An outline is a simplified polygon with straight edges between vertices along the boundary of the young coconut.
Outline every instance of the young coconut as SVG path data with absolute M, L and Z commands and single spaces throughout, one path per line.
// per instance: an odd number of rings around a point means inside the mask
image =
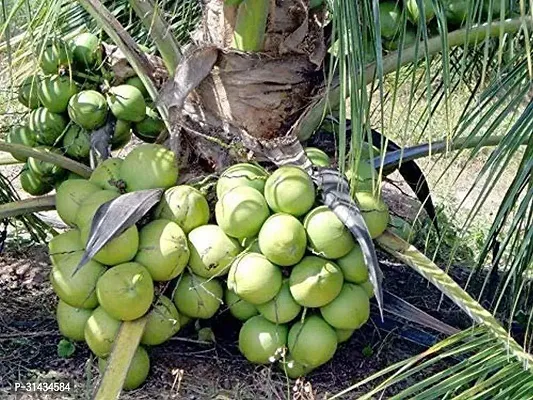
M 260 192 L 253 188 L 245 186 L 239 186 L 226 191 L 216 204 L 215 209 L 216 222 L 225 233 L 229 236 L 239 239 L 256 236 L 270 213 L 266 200 Z
M 121 120 L 116 120 L 115 126 L 113 134 L 110 141 L 111 146 L 111 150 L 116 150 L 121 148 L 125 146 L 132 138 L 132 134 L 130 122 Z
M 81 205 L 88 197 L 94 193 L 103 191 L 99 187 L 84 179 L 68 179 L 58 187 L 56 193 L 56 210 L 63 222 L 68 225 L 75 226 L 76 216 Z
M 52 184 L 46 179 L 36 174 L 30 169 L 26 167 L 22 171 L 20 175 L 20 183 L 23 190 L 27 193 L 33 196 L 40 196 L 48 193 L 53 190 Z
M 372 283 L 368 280 L 359 285 L 359 286 L 364 289 L 368 297 L 371 299 L 374 297 L 374 289 Z
M 67 110 L 69 99 L 78 92 L 78 88 L 75 82 L 71 80 L 68 76 L 51 75 L 53 76 L 43 78 L 40 84 L 38 93 L 41 104 L 51 112 L 56 113 L 63 113 Z
M 264 318 L 272 322 L 279 324 L 283 324 L 291 321 L 297 317 L 301 310 L 301 306 L 295 301 L 290 292 L 289 279 L 284 280 L 280 290 L 273 299 L 263 304 L 257 305 L 257 309 Z
M 148 92 L 144 84 L 141 79 L 137 76 L 135 76 L 128 79 L 127 78 L 126 84 L 132 86 L 133 86 L 140 90 L 143 96 L 143 97 L 148 98 L 150 97 Z
M 335 329 L 336 334 L 337 336 L 337 340 L 339 344 L 346 342 L 350 339 L 355 331 L 356 330 L 352 330 L 348 329 L 349 330 L 341 329 Z
M 37 136 L 35 132 L 26 125 L 19 125 L 17 126 L 12 126 L 10 130 L 5 139 L 6 143 L 26 145 L 24 146 L 33 147 L 37 146 Z M 20 154 L 16 152 L 12 152 L 12 156 L 19 161 L 26 162 L 28 157 Z
M 39 59 L 40 67 L 45 74 L 56 74 L 61 67 L 69 67 L 72 60 L 72 55 L 68 46 L 61 38 L 53 38 L 44 42 L 37 51 L 40 57 Z
M 286 166 L 278 169 L 267 179 L 265 186 L 265 198 L 270 208 L 277 213 L 287 213 L 297 217 L 303 215 L 309 211 L 313 205 L 315 200 L 315 189 L 313 181 L 307 173 L 302 168 L 291 166 Z
M 161 295 L 157 299 L 155 304 L 148 314 L 148 320 L 145 329 L 141 338 L 141 343 L 143 344 L 152 346 L 161 344 L 169 339 L 180 330 L 180 315 L 174 304 L 168 297 Z
M 258 242 L 260 250 L 270 261 L 278 265 L 285 266 L 293 265 L 299 262 L 305 254 L 307 243 L 307 238 L 305 230 L 300 221 L 293 216 L 288 214 L 279 213 L 273 215 L 267 219 L 261 228 L 258 237 Z
M 380 33 L 382 38 L 391 38 L 395 36 L 402 26 L 402 11 L 400 5 L 396 2 L 379 2 L 380 24 Z
M 148 143 L 154 143 L 158 137 L 165 128 L 165 124 L 158 112 L 154 109 L 150 107 L 146 107 L 146 116 L 142 121 L 134 123 L 133 128 L 133 133 L 140 139 Z
M 28 123 L 31 130 L 35 132 L 37 142 L 44 145 L 53 146 L 58 140 L 67 126 L 67 121 L 62 114 L 54 113 L 43 107 L 41 107 L 32 111 L 29 116 Z
M 339 295 L 332 301 L 320 309 L 323 319 L 336 329 L 342 329 L 351 330 L 360 328 L 369 319 L 370 307 L 369 299 L 364 289 L 357 285 L 345 283 Z
M 38 75 L 32 75 L 25 78 L 19 87 L 18 94 L 18 99 L 20 103 L 29 108 L 33 110 L 41 106 L 38 94 L 38 87 L 40 82 L 43 78 Z
M 305 307 L 321 307 L 331 302 L 341 291 L 343 283 L 343 276 L 341 270 L 331 261 L 315 256 L 306 256 L 298 264 L 293 267 L 290 277 L 290 291 L 295 301 Z
M 63 137 L 63 147 L 65 154 L 75 159 L 83 160 L 88 158 L 90 153 L 91 145 L 91 141 L 90 134 L 82 128 L 74 124 L 72 124 L 66 131 Z
M 337 348 L 337 336 L 334 329 L 330 326 L 318 315 L 312 315 L 305 318 L 303 323 L 300 321 L 294 324 L 291 328 L 288 335 L 288 348 L 294 360 L 306 367 L 315 368 L 328 362 L 333 356 Z
M 112 113 L 118 119 L 133 122 L 140 122 L 145 118 L 146 112 L 146 104 L 142 93 L 138 88 L 130 85 L 120 85 L 109 89 L 107 96 L 107 102 Z
M 120 170 L 123 160 L 119 158 L 108 158 L 98 165 L 91 174 L 89 181 L 103 189 L 106 190 L 123 191 L 125 184 L 120 177 Z
M 175 290 L 173 300 L 179 312 L 193 318 L 208 319 L 212 317 L 217 311 L 222 303 L 223 291 L 222 284 L 216 279 L 206 279 L 196 275 L 184 273 L 181 277 Z
M 56 266 L 61 264 L 65 260 L 85 250 L 81 242 L 80 233 L 78 229 L 72 229 L 53 237 L 48 244 L 49 255 L 52 265 Z
M 29 170 L 42 181 L 51 184 L 65 176 L 66 171 L 62 168 L 50 162 L 45 161 L 32 157 L 28 157 L 27 165 Z M 52 147 L 44 146 L 37 146 L 34 150 L 45 153 L 52 153 L 61 154 L 60 150 Z
M 203 225 L 192 230 L 188 235 L 190 254 L 189 264 L 193 272 L 201 277 L 208 278 L 227 274 L 230 262 L 240 253 L 241 249 L 237 241 L 227 236 L 218 225 Z
M 250 362 L 258 364 L 268 364 L 274 362 L 280 355 L 287 342 L 288 328 L 284 325 L 279 325 L 271 322 L 260 316 L 254 316 L 244 323 L 239 333 L 239 350 Z
M 161 145 L 155 144 L 144 144 L 138 146 L 125 157 L 120 169 L 120 176 L 126 184 L 126 191 L 130 192 L 147 189 L 157 188 L 161 188 L 165 189 L 175 185 L 178 178 L 178 169 L 175 158 L 175 153 Z
M 280 269 L 269 261 L 265 256 L 257 253 L 247 253 L 235 259 L 231 266 L 228 277 L 228 288 L 234 291 L 239 297 L 252 304 L 257 305 L 267 302 L 273 299 L 280 290 L 282 283 L 282 274 Z
M 86 69 L 91 69 L 101 63 L 102 59 L 102 48 L 99 40 L 97 36 L 89 32 L 85 32 L 76 36 L 72 41 L 72 54 L 74 63 L 79 67 Z
M 360 209 L 370 234 L 373 239 L 378 237 L 386 230 L 389 220 L 389 209 L 386 203 L 382 199 L 381 197 L 375 197 L 372 193 L 366 192 L 355 192 L 355 199 Z
M 225 293 L 224 302 L 229 308 L 230 312 L 233 316 L 241 321 L 245 321 L 258 314 L 258 310 L 254 305 L 244 300 L 239 297 L 231 290 L 226 288 Z
M 141 346 L 139 346 L 134 354 L 127 372 L 123 387 L 124 390 L 134 390 L 141 386 L 146 380 L 149 374 L 150 368 L 150 361 L 147 351 Z M 107 360 L 103 358 L 98 358 L 98 367 L 101 374 L 103 374 L 107 364 Z
M 73 223 L 76 227 L 80 228 L 86 225 L 90 225 L 93 217 L 97 210 L 101 205 L 118 197 L 119 193 L 108 190 L 103 190 L 89 181 L 83 180 L 66 180 L 58 189 L 58 196 L 60 200 L 58 212 L 64 221 L 69 224 Z
M 361 160 L 358 165 L 355 174 L 348 167 L 345 173 L 347 178 L 350 183 L 351 188 L 356 191 L 366 191 L 370 192 L 373 191 L 375 183 L 373 182 L 377 182 L 378 176 L 378 171 L 376 171 L 371 164 L 363 160 Z
M 421 10 L 418 5 L 417 0 L 406 0 L 405 5 L 407 10 L 407 14 L 409 19 L 413 24 L 417 25 L 421 17 L 427 24 L 435 15 L 435 11 L 433 7 L 433 4 L 431 0 L 422 0 L 424 11 Z
M 334 259 L 342 257 L 349 253 L 355 244 L 352 234 L 344 224 L 328 206 L 319 206 L 308 213 L 305 218 L 303 223 L 307 234 L 309 245 L 313 253 L 328 259 Z
M 187 185 L 179 185 L 167 189 L 164 194 L 155 211 L 155 218 L 167 219 L 176 222 L 183 230 L 187 234 L 193 230 L 193 229 L 208 223 L 210 214 L 209 205 L 204 195 L 199 190 Z
M 162 219 L 158 219 L 150 222 L 143 227 L 139 233 L 139 248 L 134 260 L 146 267 L 154 281 L 168 281 L 178 276 L 184 269 L 190 257 L 190 252 L 187 243 L 187 237 L 179 225 L 171 221 Z
M 98 305 L 98 300 L 96 294 L 96 288 L 97 282 L 101 276 L 105 273 L 106 269 L 103 265 L 95 261 L 90 260 L 73 276 L 75 270 L 82 258 L 83 252 L 78 252 L 69 257 L 64 259 L 52 268 L 50 275 L 50 280 L 54 291 L 60 299 L 64 301 L 72 307 L 92 309 Z
M 109 356 L 113 347 L 113 343 L 118 333 L 121 323 L 122 322 L 112 317 L 100 306 L 95 309 L 87 321 L 85 326 L 84 335 L 85 340 L 89 348 L 96 356 L 105 358 Z
M 313 165 L 322 167 L 326 167 L 330 166 L 331 162 L 330 158 L 329 157 L 325 152 L 320 149 L 312 147 L 308 147 L 304 149 L 307 156 L 310 160 Z
M 366 266 L 363 254 L 359 244 L 356 243 L 350 252 L 341 258 L 336 260 L 336 264 L 339 266 L 343 273 L 345 281 L 354 283 L 359 284 L 364 282 L 368 280 L 369 274 L 367 266 Z
M 84 341 L 84 332 L 87 321 L 92 314 L 92 310 L 73 307 L 59 299 L 56 310 L 56 318 L 60 332 L 63 336 L 75 341 Z
M 68 104 L 68 114 L 71 120 L 86 130 L 92 131 L 102 126 L 106 121 L 108 110 L 107 104 L 104 96 L 98 92 L 93 90 L 85 90 L 71 97 Z
M 216 190 L 217 198 L 220 199 L 225 192 L 230 189 L 239 186 L 249 186 L 263 193 L 268 174 L 266 170 L 260 166 L 248 163 L 239 163 L 241 164 L 236 164 L 226 169 L 221 175 L 216 186 Z
M 103 274 L 98 281 L 96 287 L 96 292 L 99 303 L 109 315 L 119 320 L 128 321 L 136 319 L 144 315 L 149 309 L 153 300 L 154 294 L 154 288 L 153 281 L 147 269 L 139 263 L 131 262 L 118 265 L 110 269 Z

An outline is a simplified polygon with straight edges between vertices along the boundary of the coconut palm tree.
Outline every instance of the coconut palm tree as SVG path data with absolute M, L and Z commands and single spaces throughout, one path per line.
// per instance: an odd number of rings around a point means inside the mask
M 347 389 L 346 393 L 370 382 L 375 387 L 362 398 L 370 398 L 407 380 L 419 379 L 393 398 L 455 398 L 459 399 L 526 398 L 533 388 L 528 340 L 521 346 L 502 325 L 512 320 L 517 310 L 529 304 L 529 271 L 533 266 L 532 223 L 533 213 L 533 155 L 531 78 L 533 74 L 531 51 L 532 11 L 526 2 L 487 0 L 408 0 L 384 13 L 379 0 L 207 0 L 196 2 L 137 0 L 104 1 L 96 0 L 17 0 L 2 3 L 4 48 L 14 80 L 19 66 L 31 62 L 33 41 L 59 31 L 68 37 L 82 27 L 98 32 L 120 49 L 129 65 L 142 80 L 166 121 L 167 136 L 159 138 L 177 151 L 184 169 L 192 156 L 204 159 L 216 170 L 251 157 L 276 163 L 306 163 L 302 145 L 327 121 L 335 120 L 335 138 L 338 169 L 355 175 L 364 161 L 376 166 L 376 181 L 392 169 L 429 155 L 450 157 L 450 166 L 467 150 L 470 160 L 489 146 L 491 152 L 475 181 L 479 186 L 463 228 L 467 230 L 499 179 L 515 159 L 518 167 L 497 211 L 473 272 L 490 265 L 501 274 L 488 311 L 423 253 L 388 231 L 376 240 L 377 245 L 421 274 L 472 318 L 473 328 L 448 338 L 419 355 L 392 366 Z M 402 132 L 417 128 L 432 142 L 409 148 L 397 146 L 371 128 L 386 133 L 388 111 L 402 106 L 409 117 L 395 127 Z M 458 119 L 432 132 L 436 112 L 448 114 L 456 92 L 467 87 L 470 95 Z M 11 216 L 54 206 L 51 197 L 0 208 L 0 216 Z M 39 155 L 29 149 L 0 144 L 0 150 L 25 152 L 87 175 L 87 169 L 58 155 Z M 453 365 L 432 376 L 418 379 L 416 374 L 446 358 Z M 112 398 L 121 388 L 121 379 L 104 379 L 100 393 Z M 119 346 L 112 363 L 125 368 L 133 354 Z M 142 332 L 142 324 L 130 322 L 117 344 Z M 139 43 L 148 44 L 162 60 L 165 71 L 139 49 Z M 342 189 L 331 204 L 333 208 L 342 208 Z M 399 90 L 409 88 L 400 105 Z M 343 181 L 336 178 L 325 192 Z M 434 15 L 430 24 L 422 17 Z M 28 22 L 16 24 L 16 17 Z M 352 219 L 358 210 L 351 208 Z

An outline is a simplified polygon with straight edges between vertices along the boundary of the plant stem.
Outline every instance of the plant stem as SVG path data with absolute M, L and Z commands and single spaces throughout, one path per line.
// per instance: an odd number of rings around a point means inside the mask
M 28 146 L 18 144 L 6 143 L 0 141 L 0 151 L 11 153 L 16 153 L 26 157 L 32 157 L 43 161 L 52 163 L 77 174 L 85 178 L 89 178 L 92 171 L 89 167 L 64 156 L 55 153 L 38 151 Z
M 166 22 L 161 16 L 158 6 L 154 4 L 152 0 L 129 0 L 132 7 L 141 20 L 143 24 L 150 33 L 162 58 L 165 65 L 169 72 L 169 76 L 173 76 L 181 57 L 181 51 L 178 43 L 172 34 L 171 29 Z
M 448 48 L 468 44 L 478 43 L 482 40 L 499 36 L 501 32 L 506 33 L 515 33 L 525 26 L 529 28 L 533 27 L 533 17 L 518 17 L 502 21 L 492 21 L 490 25 L 486 23 L 454 31 L 448 34 L 447 39 Z M 302 141 L 307 140 L 321 123 L 326 109 L 337 109 L 343 99 L 341 99 L 340 83 L 338 79 L 334 79 L 327 92 L 308 109 L 295 127 L 294 133 Z M 383 75 L 393 72 L 400 66 L 418 61 L 427 56 L 439 53 L 444 50 L 442 36 L 437 36 L 427 40 L 427 53 L 420 50 L 420 43 L 416 43 L 401 50 L 401 59 L 398 50 L 382 58 Z M 375 79 L 376 69 L 376 63 L 365 66 L 365 83 L 369 84 Z
M 52 210 L 55 208 L 55 195 L 49 195 L 40 197 L 26 199 L 14 202 L 4 204 L 0 204 L 0 219 L 11 218 L 26 214 L 30 214 L 41 211 Z

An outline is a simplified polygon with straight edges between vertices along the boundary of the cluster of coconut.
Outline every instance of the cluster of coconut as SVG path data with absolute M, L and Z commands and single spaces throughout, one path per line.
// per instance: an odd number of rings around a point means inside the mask
M 31 110 L 23 124 L 12 127 L 6 138 L 7 142 L 26 145 L 41 151 L 59 153 L 88 165 L 91 142 L 91 133 L 113 119 L 115 123 L 110 143 L 112 151 L 121 148 L 131 139 L 132 132 L 144 141 L 153 142 L 164 128 L 164 124 L 157 112 L 147 101 L 148 94 L 139 77 L 132 77 L 122 84 L 113 87 L 107 79 L 113 81 L 112 77 L 106 70 L 102 44 L 96 36 L 90 33 L 82 33 L 69 42 L 58 38 L 50 39 L 36 51 L 35 57 L 40 60 L 40 72 L 25 78 L 19 88 L 18 97 L 21 104 Z M 26 163 L 20 176 L 21 187 L 30 195 L 42 195 L 51 191 L 60 183 L 68 178 L 68 173 L 63 169 L 53 164 L 14 153 L 14 157 Z
M 271 174 L 256 164 L 237 164 L 223 172 L 216 185 L 217 200 L 213 214 L 204 195 L 192 186 L 175 184 L 178 177 L 173 152 L 157 144 L 144 144 L 137 147 L 123 159 L 111 158 L 99 165 L 88 180 L 70 178 L 57 188 L 56 203 L 58 215 L 71 229 L 54 237 L 48 245 L 53 268 L 49 277 L 58 299 L 57 320 L 61 333 L 72 340 L 85 341 L 103 369 L 122 321 L 130 321 L 148 315 L 147 326 L 129 371 L 124 389 L 137 388 L 147 377 L 150 364 L 145 347 L 158 345 L 170 339 L 188 322 L 195 319 L 208 319 L 227 309 L 243 323 L 239 336 L 239 347 L 243 355 L 253 363 L 268 364 L 279 362 L 290 378 L 301 376 L 331 359 L 339 344 L 346 340 L 367 321 L 372 288 L 361 250 L 341 221 L 325 206 L 317 204 L 314 184 L 306 172 L 298 167 L 281 167 Z M 142 222 L 129 228 L 108 243 L 74 275 L 73 273 L 82 259 L 95 213 L 101 205 L 125 193 L 152 188 L 166 188 L 161 200 Z M 387 206 L 370 192 L 359 192 L 356 196 L 372 236 L 377 238 L 385 229 L 389 219 Z M 309 150 L 308 154 L 315 163 L 324 165 L 329 161 L 324 153 Z

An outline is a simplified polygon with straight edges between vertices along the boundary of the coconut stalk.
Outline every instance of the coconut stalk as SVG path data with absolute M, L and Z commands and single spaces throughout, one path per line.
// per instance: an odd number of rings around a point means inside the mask
M 26 199 L 14 202 L 3 204 L 0 205 L 0 219 L 16 217 L 21 215 L 30 214 L 38 212 L 51 210 L 55 209 L 55 195 L 48 195 L 39 197 Z
M 17 144 L 6 143 L 0 141 L 0 151 L 11 153 L 16 153 L 26 157 L 32 157 L 43 161 L 52 163 L 65 169 L 75 173 L 85 178 L 89 178 L 92 171 L 89 167 L 64 156 L 50 152 L 40 152 L 28 146 Z

